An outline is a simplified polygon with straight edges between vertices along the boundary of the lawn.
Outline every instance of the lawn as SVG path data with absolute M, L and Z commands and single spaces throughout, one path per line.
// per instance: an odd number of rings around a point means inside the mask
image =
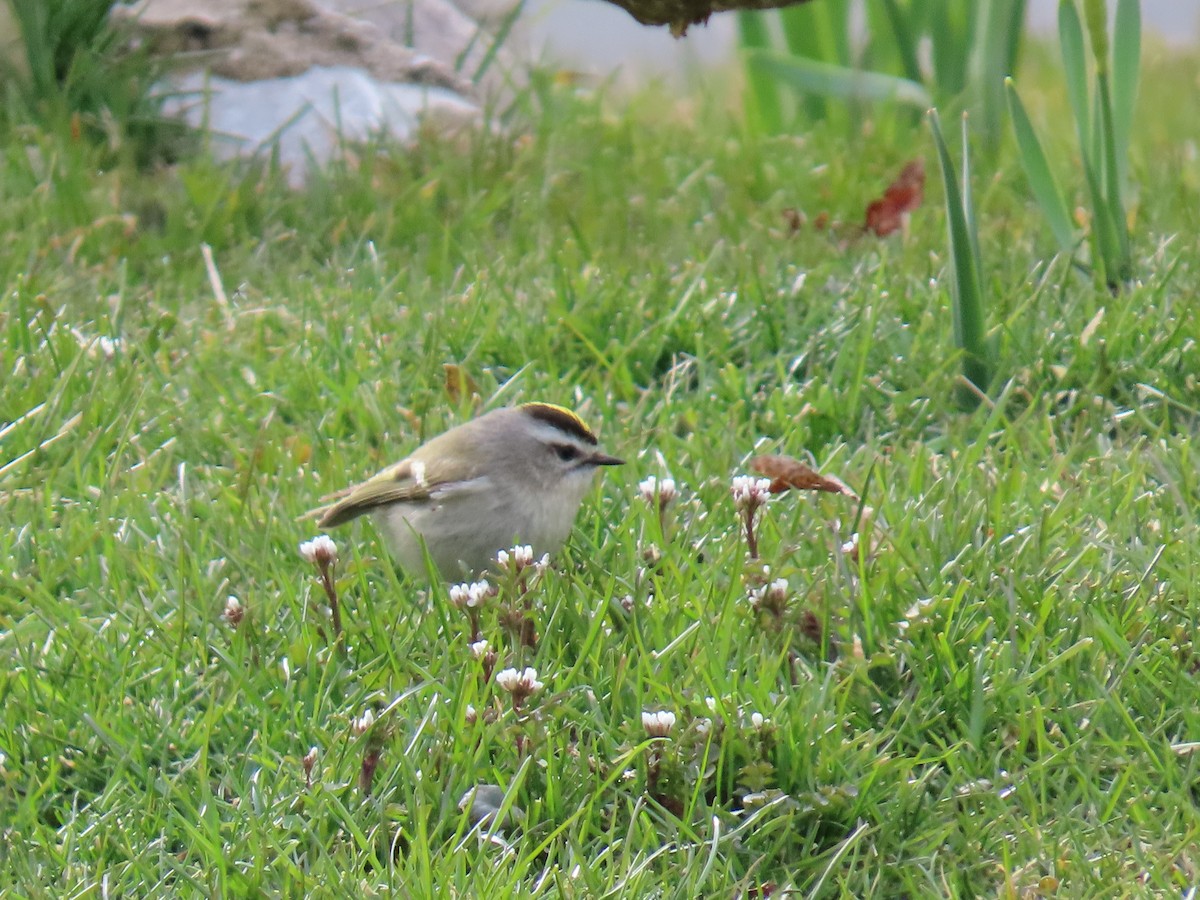
M 365 152 L 294 193 L 280 174 L 189 159 L 138 169 L 120 147 L 25 123 L 0 132 L 0 887 L 10 897 L 359 897 L 1180 896 L 1200 884 L 1199 444 L 1200 110 L 1200 59 L 1148 49 L 1131 162 L 1136 280 L 1116 297 L 1062 257 L 1030 196 L 1011 141 L 974 149 L 975 192 L 998 377 L 985 401 L 966 410 L 951 329 L 945 215 L 929 131 L 919 120 L 884 108 L 852 129 L 837 121 L 778 138 L 748 131 L 723 76 L 678 96 L 654 87 L 629 98 L 540 78 L 523 98 L 510 130 Z M 335 638 L 325 592 L 298 545 L 317 534 L 303 512 L 481 409 L 533 399 L 573 407 L 628 464 L 599 478 L 567 547 L 524 594 L 511 578 L 479 615 L 494 661 L 471 650 L 471 622 L 442 586 L 397 571 L 369 522 L 335 530 L 342 636 Z M 858 495 L 780 492 L 759 512 L 752 560 L 730 486 L 757 455 L 778 453 L 840 478 Z M 1083 203 L 1061 85 L 1048 65 L 1022 89 L 1062 180 Z M 865 208 L 912 157 L 927 163 L 927 196 L 904 234 L 859 235 Z M 532 666 L 542 687 L 517 705 L 495 675 Z M 660 513 L 638 487 L 649 476 L 674 478 L 680 495 Z M 530 647 L 507 624 L 527 602 L 539 636 Z M 504 796 L 491 828 L 473 814 Z

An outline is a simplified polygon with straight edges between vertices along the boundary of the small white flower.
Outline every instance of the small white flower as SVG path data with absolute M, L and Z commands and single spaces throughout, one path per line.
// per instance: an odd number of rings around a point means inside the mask
M 121 349 L 121 340 L 118 338 L 111 338 L 107 336 L 101 336 L 96 339 L 96 344 L 102 355 L 109 360 L 113 359 Z
M 663 711 L 642 711 L 642 724 L 649 737 L 667 737 L 676 723 L 676 716 L 674 712 L 662 710 Z
M 528 693 L 534 693 L 541 690 L 544 686 L 543 682 L 537 679 L 537 671 L 531 667 L 527 667 L 522 674 L 521 685 Z
M 482 659 L 488 652 L 490 644 L 485 638 L 481 640 L 471 643 L 469 647 L 472 657 L 477 660 Z
M 771 720 L 765 717 L 760 712 L 753 712 L 750 717 L 751 726 L 756 730 L 760 731 L 767 725 L 769 725 Z
M 468 590 L 467 606 L 471 608 L 476 608 L 482 606 L 491 592 L 491 585 L 486 579 L 481 581 L 472 583 Z
M 373 711 L 368 707 L 361 716 L 351 720 L 351 731 L 356 736 L 360 736 L 364 734 L 371 728 L 375 721 L 375 717 Z
M 472 725 L 476 723 L 478 714 L 476 709 L 473 705 L 469 704 L 465 707 L 464 716 L 465 724 Z
M 501 688 L 517 697 L 526 697 L 541 690 L 545 684 L 537 679 L 537 670 L 531 667 L 526 667 L 521 673 L 514 668 L 507 668 L 495 674 L 495 679 Z
M 326 535 L 321 535 L 313 539 L 299 544 L 300 555 L 308 562 L 323 568 L 336 563 L 338 558 L 336 545 L 333 540 Z
M 786 606 L 788 597 L 788 581 L 783 578 L 778 578 L 768 584 L 764 585 L 749 592 L 748 600 L 752 608 L 757 610 L 763 608 L 776 612 L 782 612 Z
M 752 476 L 740 475 L 733 478 L 731 484 L 731 494 L 737 511 L 752 512 L 769 502 L 770 497 L 770 480 L 765 478 L 756 478 Z
M 643 500 L 652 506 L 666 507 L 678 497 L 677 487 L 674 479 L 670 478 L 659 479 L 652 475 L 638 483 L 638 490 Z
M 496 558 L 499 568 L 503 571 L 510 571 L 518 573 L 534 564 L 532 545 L 517 545 L 509 549 L 498 551 Z
M 449 598 L 454 605 L 459 608 L 477 608 L 482 606 L 490 595 L 492 589 L 490 584 L 486 579 L 477 582 L 456 584 L 451 586 L 449 590 Z
M 236 596 L 230 595 L 227 599 L 222 615 L 222 619 L 232 627 L 236 628 L 245 616 L 245 609 Z
M 710 713 L 716 714 L 718 710 L 718 706 L 716 698 L 709 696 L 705 698 L 705 704 Z
M 706 737 L 711 732 L 713 724 L 712 719 L 706 717 L 700 719 L 695 722 L 695 728 L 698 735 L 702 737 Z

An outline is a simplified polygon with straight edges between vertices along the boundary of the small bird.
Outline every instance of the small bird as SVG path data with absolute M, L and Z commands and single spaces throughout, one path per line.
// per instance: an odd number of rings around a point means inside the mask
M 599 467 L 622 465 L 624 460 L 603 453 L 592 430 L 572 411 L 549 403 L 528 403 L 516 407 L 496 409 L 452 429 L 420 446 L 412 455 L 362 483 L 329 498 L 337 501 L 313 511 L 321 528 L 335 527 L 369 512 L 401 566 L 411 574 L 424 572 L 426 551 L 443 577 L 449 579 L 480 574 L 492 565 L 499 550 L 528 543 L 537 554 L 558 552 L 567 538 L 580 505 Z

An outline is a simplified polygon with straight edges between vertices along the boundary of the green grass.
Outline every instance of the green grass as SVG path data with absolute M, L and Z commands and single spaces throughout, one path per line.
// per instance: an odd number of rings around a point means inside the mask
M 768 882 L 817 896 L 1031 896 L 1175 895 L 1196 884 L 1200 842 L 1197 680 L 1200 320 L 1194 315 L 1200 175 L 1193 153 L 1198 116 L 1172 86 L 1196 82 L 1196 59 L 1149 60 L 1130 159 L 1140 195 L 1134 237 L 1141 281 L 1116 300 L 1059 260 L 1009 147 L 975 185 L 999 372 L 1016 373 L 991 404 L 959 412 L 941 202 L 930 196 L 905 238 L 849 241 L 811 228 L 789 237 L 782 212 L 791 206 L 854 223 L 914 151 L 934 161 L 925 130 L 755 138 L 722 110 L 723 95 L 679 105 L 651 92 L 626 105 L 545 86 L 530 103 L 528 133 L 366 157 L 290 194 L 281 178 L 194 161 L 154 172 L 96 165 L 104 150 L 33 128 L 11 128 L 0 147 L 0 695 L 0 893 L 26 897 L 95 896 L 733 897 Z M 367 523 L 337 531 L 347 653 L 329 651 L 313 573 L 296 551 L 313 530 L 295 519 L 323 494 L 370 473 L 473 411 L 443 389 L 443 363 L 463 364 L 487 396 L 575 406 L 630 463 L 600 480 L 568 548 L 538 589 L 538 648 L 516 650 L 490 610 L 483 627 L 504 665 L 534 665 L 546 684 L 520 722 L 468 652 L 466 622 L 445 596 L 399 576 Z M 754 452 L 809 455 L 857 489 L 887 533 L 859 564 L 838 552 L 860 513 L 845 497 L 781 495 L 766 509 L 762 555 L 793 593 L 782 621 L 761 620 L 747 605 L 746 556 L 728 486 Z M 503 845 L 473 835 L 458 798 L 478 783 L 501 784 L 525 816 Z M 1064 97 L 1026 98 L 1056 167 L 1070 168 Z M 665 536 L 635 487 L 645 475 L 671 473 L 684 487 Z M 679 715 L 670 741 L 649 742 L 640 715 L 661 708 Z M 371 796 L 357 789 L 364 753 L 382 744 Z M 210 244 L 229 306 L 215 301 L 200 246 Z M 220 618 L 230 594 L 248 610 L 236 631 Z M 381 721 L 357 738 L 350 721 L 372 707 Z M 311 788 L 301 763 L 317 747 Z

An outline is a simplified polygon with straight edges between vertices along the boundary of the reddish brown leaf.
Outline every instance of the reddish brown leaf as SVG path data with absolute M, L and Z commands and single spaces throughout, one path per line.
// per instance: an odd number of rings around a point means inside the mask
M 778 455 L 765 455 L 752 458 L 750 462 L 750 469 L 772 480 L 769 489 L 773 493 L 779 493 L 792 489 L 836 493 L 857 499 L 855 492 L 835 476 L 820 474 L 803 463 L 790 457 Z
M 920 206 L 922 202 L 925 177 L 924 166 L 922 160 L 913 160 L 907 164 L 896 179 L 885 191 L 883 197 L 872 202 L 867 208 L 864 230 L 869 231 L 880 237 L 886 236 L 901 228 L 905 216 Z

